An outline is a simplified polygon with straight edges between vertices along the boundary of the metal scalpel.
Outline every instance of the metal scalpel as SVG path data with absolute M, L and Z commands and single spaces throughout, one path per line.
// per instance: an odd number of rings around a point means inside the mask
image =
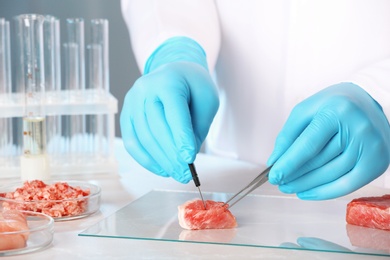
M 200 188 L 200 183 L 195 167 L 193 163 L 192 163 L 190 164 L 189 165 L 190 171 L 194 182 L 196 187 L 198 188 L 201 199 L 203 203 L 205 209 L 207 209 L 206 206 L 206 204 L 203 198 Z
M 262 172 L 255 178 L 246 186 L 234 195 L 227 201 L 225 202 L 223 206 L 227 205 L 230 202 L 234 199 L 239 195 L 245 191 L 246 192 L 239 197 L 232 203 L 229 205 L 229 209 L 247 195 L 260 186 L 266 182 L 267 182 L 268 178 L 268 174 L 272 167 L 272 165 L 271 165 Z

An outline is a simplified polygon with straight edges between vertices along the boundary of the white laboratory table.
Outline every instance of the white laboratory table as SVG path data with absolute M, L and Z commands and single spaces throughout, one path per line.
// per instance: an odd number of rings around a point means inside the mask
M 364 259 L 390 259 L 385 257 L 312 251 L 271 248 L 231 246 L 225 245 L 190 243 L 112 238 L 78 236 L 84 230 L 112 214 L 129 203 L 154 189 L 163 189 L 197 191 L 192 183 L 185 185 L 178 183 L 173 180 L 156 176 L 139 166 L 126 152 L 123 147 L 120 139 L 115 139 L 116 156 L 119 162 L 119 171 L 108 175 L 89 177 L 76 176 L 71 178 L 81 180 L 86 179 L 102 187 L 102 196 L 100 212 L 86 218 L 71 221 L 55 222 L 54 229 L 54 238 L 52 244 L 43 250 L 28 254 L 2 258 L 15 260 L 22 259 L 107 259 L 301 259 L 351 259 L 355 260 Z M 240 161 L 221 158 L 203 154 L 199 154 L 196 160 L 196 166 L 202 185 L 202 191 L 223 192 L 236 192 L 238 188 L 243 186 L 260 171 L 262 167 Z M 382 195 L 387 190 L 378 186 L 368 186 L 350 195 L 352 198 L 367 194 L 374 195 Z M 254 193 L 269 195 L 281 195 L 277 188 L 267 183 Z

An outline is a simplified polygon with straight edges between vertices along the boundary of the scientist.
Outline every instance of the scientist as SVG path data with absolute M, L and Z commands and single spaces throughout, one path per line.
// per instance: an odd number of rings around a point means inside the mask
M 348 194 L 371 182 L 385 172 L 390 163 L 390 37 L 390 0 L 321 0 L 317 1 L 297 0 L 292 1 L 284 0 L 122 0 L 122 11 L 129 30 L 134 54 L 143 75 L 137 80 L 126 95 L 120 118 L 122 137 L 127 151 L 142 165 L 153 173 L 187 183 L 192 179 L 187 165 L 194 161 L 206 137 L 205 152 L 260 164 L 274 165 L 269 175 L 269 181 L 285 193 L 296 193 L 299 198 L 310 200 L 330 199 Z

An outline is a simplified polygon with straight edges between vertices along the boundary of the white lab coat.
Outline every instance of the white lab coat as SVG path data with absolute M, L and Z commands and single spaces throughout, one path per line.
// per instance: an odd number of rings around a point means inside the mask
M 198 0 L 122 0 L 122 11 L 130 32 L 133 49 L 141 71 L 147 59 L 153 50 L 167 38 L 178 35 L 183 35 L 195 38 L 204 48 L 208 58 L 209 69 L 215 76 L 221 99 L 221 105 L 207 138 L 206 151 L 259 164 L 265 164 L 272 150 L 277 135 L 294 105 L 325 87 L 344 81 L 351 81 L 362 87 L 381 104 L 388 119 L 390 119 L 390 1 L 386 0 Z

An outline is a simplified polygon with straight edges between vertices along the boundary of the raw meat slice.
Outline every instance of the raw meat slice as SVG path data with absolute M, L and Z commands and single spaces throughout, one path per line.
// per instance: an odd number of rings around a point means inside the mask
M 190 230 L 213 229 L 226 229 L 233 228 L 237 227 L 237 223 L 235 218 L 228 208 L 228 205 L 223 206 L 224 202 L 218 202 L 210 200 L 205 200 L 206 206 L 205 210 L 202 200 L 191 200 L 178 207 L 178 215 L 179 223 L 182 228 Z
M 26 241 L 23 236 L 24 235 L 18 234 L 10 234 L 4 235 L 0 234 L 0 251 L 11 250 L 18 249 L 26 247 Z
M 347 204 L 346 221 L 348 224 L 366 227 L 385 230 L 390 230 L 390 194 L 379 197 L 365 197 L 354 199 Z
M 8 250 L 21 248 L 26 246 L 26 242 L 28 238 L 28 232 L 18 233 L 14 234 L 6 233 L 7 232 L 23 231 L 27 231 L 28 227 L 27 220 L 24 214 L 16 210 L 7 210 L 0 212 L 0 251 L 4 250 Z
M 21 212 L 17 210 L 5 210 L 1 212 L 0 213 L 0 232 L 22 231 L 26 231 L 29 229 L 28 226 L 26 216 Z M 26 233 L 25 238 L 27 239 L 28 235 Z

